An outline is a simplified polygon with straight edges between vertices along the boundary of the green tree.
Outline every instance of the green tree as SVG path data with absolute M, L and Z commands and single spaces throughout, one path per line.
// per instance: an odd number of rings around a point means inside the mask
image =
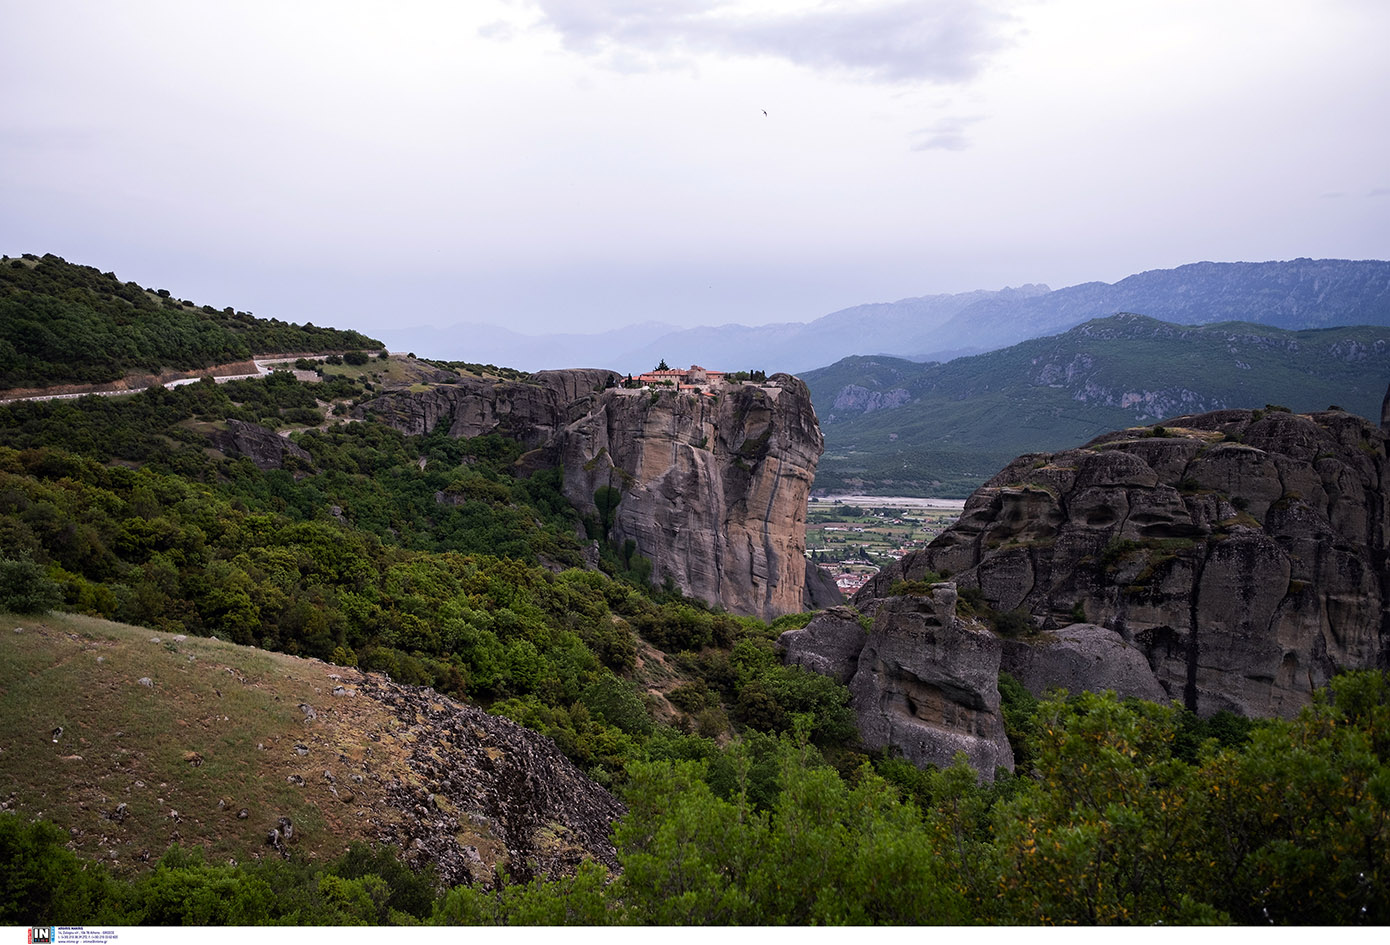
M 62 599 L 59 586 L 49 578 L 46 569 L 25 555 L 17 559 L 0 558 L 0 609 L 27 614 L 44 612 L 58 605 Z
M 622 499 L 621 489 L 609 485 L 599 486 L 594 495 L 594 501 L 600 517 L 600 524 L 602 531 L 602 537 L 606 540 L 613 526 L 616 509 Z

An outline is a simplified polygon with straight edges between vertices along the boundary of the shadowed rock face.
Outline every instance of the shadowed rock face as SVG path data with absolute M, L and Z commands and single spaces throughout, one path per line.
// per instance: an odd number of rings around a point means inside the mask
M 1024 609 L 1049 626 L 1073 623 L 1080 612 L 1142 651 L 1164 693 L 1204 715 L 1227 709 L 1251 715 L 1292 715 L 1338 670 L 1390 664 L 1390 593 L 1387 434 L 1362 419 L 1337 410 L 1300 417 L 1283 411 L 1230 410 L 1174 419 L 1158 437 L 1148 428 L 1108 434 L 1079 449 L 1020 457 L 971 497 L 959 522 L 925 549 L 888 568 L 855 596 L 862 608 L 900 579 L 918 579 L 927 571 L 948 574 L 962 586 L 977 586 L 997 610 Z M 1072 668 L 1067 676 L 1094 689 L 1109 685 Z
M 1168 703 L 1169 697 L 1153 673 L 1143 653 L 1111 630 L 1090 624 L 1075 624 L 1025 639 L 1003 639 L 1001 669 L 1014 677 L 1033 695 L 1042 696 L 1050 690 L 1065 689 L 1069 692 L 1112 690 L 1120 698 L 1137 698 L 1160 703 Z
M 818 615 L 805 627 L 786 631 L 780 635 L 778 642 L 784 651 L 784 660 L 788 665 L 797 666 L 833 678 L 837 683 L 848 684 L 857 670 L 859 658 L 867 639 L 867 634 L 854 611 L 845 607 L 834 607 Z
M 246 456 L 259 468 L 265 470 L 283 468 L 287 457 L 293 457 L 302 462 L 305 467 L 313 468 L 312 458 L 305 450 L 268 428 L 256 424 L 232 419 L 227 421 L 227 430 L 210 433 L 210 438 L 215 446 L 229 456 Z
M 860 736 L 869 749 L 893 747 L 916 765 L 951 766 L 957 752 L 964 752 L 983 780 L 993 780 L 997 766 L 1013 770 L 1013 755 L 1004 730 L 997 685 L 1002 649 L 1000 639 L 981 625 L 957 617 L 955 584 L 933 584 L 930 595 L 897 596 L 876 602 L 872 628 L 866 633 L 851 610 L 836 607 L 818 616 L 804 628 L 785 632 L 779 639 L 787 662 L 848 683 Z
M 533 448 L 547 444 L 565 425 L 591 407 L 595 394 L 621 378 L 616 372 L 599 369 L 578 369 L 537 373 L 527 382 L 459 378 L 455 383 L 438 385 L 423 391 L 401 391 L 383 395 L 358 408 L 358 417 L 367 413 L 408 435 L 421 435 L 433 432 L 440 423 L 446 424 L 450 437 L 469 438 L 490 433 L 499 433 Z
M 779 373 L 761 385 L 717 385 L 712 392 L 627 390 L 611 386 L 621 378 L 608 370 L 541 371 L 526 382 L 462 381 L 421 392 L 401 392 L 380 397 L 360 408 L 407 434 L 429 433 L 443 422 L 452 436 L 471 437 L 497 431 L 534 449 L 523 462 L 529 469 L 562 464 L 564 494 L 581 513 L 600 518 L 594 495 L 602 486 L 618 489 L 621 495 L 608 535 L 620 546 L 629 539 L 651 563 L 654 583 L 670 581 L 683 592 L 740 613 L 768 618 L 842 600 L 824 580 L 809 580 L 805 553 L 805 509 L 823 443 L 808 391 L 799 379 Z

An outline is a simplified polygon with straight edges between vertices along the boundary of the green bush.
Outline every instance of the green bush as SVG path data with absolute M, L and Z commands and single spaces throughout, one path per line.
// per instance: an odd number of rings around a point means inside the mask
M 58 584 L 49 578 L 45 568 L 26 556 L 16 559 L 0 558 L 0 609 L 26 614 L 43 613 L 61 603 L 61 590 Z
M 1031 615 L 1025 609 L 1020 608 L 996 614 L 994 623 L 996 632 L 1003 636 L 1010 637 L 1017 637 L 1033 632 L 1034 628 Z

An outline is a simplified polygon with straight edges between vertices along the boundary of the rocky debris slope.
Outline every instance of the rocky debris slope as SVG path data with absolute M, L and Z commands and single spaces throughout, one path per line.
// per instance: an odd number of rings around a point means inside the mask
M 707 390 L 642 390 L 614 387 L 619 375 L 600 370 L 542 371 L 526 382 L 490 382 L 465 379 L 425 391 L 389 393 L 358 408 L 408 434 L 425 434 L 444 422 L 451 436 L 470 437 L 496 432 L 518 440 L 534 451 L 522 460 L 527 469 L 562 465 L 564 494 L 579 511 L 608 526 L 608 536 L 619 548 L 627 544 L 652 562 L 652 579 L 735 612 L 767 618 L 842 601 L 837 588 L 809 569 L 804 553 L 806 505 L 823 442 L 809 394 L 800 380 L 781 373 L 760 384 L 716 384 Z M 605 488 L 618 489 L 619 504 L 605 516 L 596 505 L 596 493 Z
M 866 633 L 847 608 L 835 608 L 820 615 L 804 628 L 788 631 L 779 638 L 788 662 L 848 682 L 860 737 L 869 748 L 894 747 L 916 765 L 950 766 L 958 752 L 964 752 L 983 780 L 993 780 L 996 768 L 1014 769 L 1013 753 L 1005 734 L 997 685 L 1002 649 L 1000 639 L 976 621 L 962 619 L 956 614 L 957 593 L 953 583 L 932 584 L 927 593 L 892 597 L 875 602 L 872 628 Z
M 972 495 L 958 523 L 924 549 L 887 568 L 855 596 L 860 607 L 888 594 L 894 583 L 935 573 L 979 590 L 997 611 L 1023 610 L 1044 630 L 1082 621 L 1097 625 L 1141 651 L 1163 693 L 1205 716 L 1224 709 L 1257 716 L 1292 715 L 1337 671 L 1390 664 L 1390 590 L 1387 434 L 1361 418 L 1336 409 L 1304 416 L 1271 409 L 1217 411 L 1101 436 L 1080 449 L 1021 456 Z M 1074 667 L 1061 674 L 1077 688 L 1103 688 L 1111 675 L 1089 675 Z
M 398 846 L 415 866 L 434 864 L 447 883 L 493 883 L 504 867 L 514 882 L 572 874 L 584 858 L 592 858 L 615 870 L 618 864 L 609 836 L 613 822 L 625 812 L 620 802 L 577 769 L 549 739 L 507 720 L 445 698 L 428 688 L 398 685 L 376 676 L 359 678 L 357 693 L 387 707 L 404 728 L 408 766 L 416 778 L 394 780 L 385 788 L 391 806 L 414 815 L 382 827 L 380 840 Z

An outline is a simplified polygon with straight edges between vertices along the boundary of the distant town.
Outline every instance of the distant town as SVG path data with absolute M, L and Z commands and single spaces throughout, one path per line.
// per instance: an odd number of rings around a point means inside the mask
M 848 595 L 858 590 L 885 565 L 928 543 L 959 518 L 962 503 L 937 503 L 948 507 L 906 505 L 893 498 L 854 497 L 857 502 L 813 497 L 808 508 L 806 537 L 808 558 L 831 574 L 842 592 Z

